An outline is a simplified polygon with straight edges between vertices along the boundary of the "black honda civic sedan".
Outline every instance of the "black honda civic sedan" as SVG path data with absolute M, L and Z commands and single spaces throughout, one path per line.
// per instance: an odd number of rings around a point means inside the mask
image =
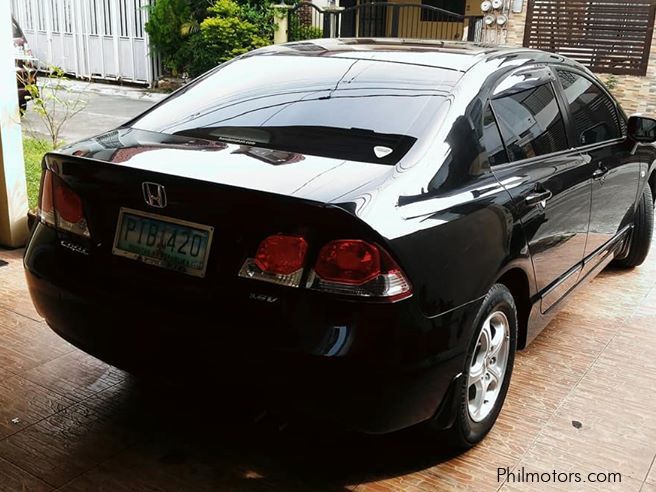
M 481 440 L 494 424 L 508 391 L 515 354 L 537 336 L 574 290 L 612 263 L 629 269 L 643 263 L 650 246 L 656 178 L 656 120 L 627 116 L 604 87 L 586 68 L 563 57 L 537 51 L 461 43 L 360 39 L 309 41 L 269 47 L 243 55 L 207 73 L 123 126 L 44 157 L 39 216 L 25 253 L 26 274 L 34 304 L 55 332 L 92 355 L 145 377 L 184 373 L 209 379 L 210 384 L 240 386 L 278 405 L 364 432 L 384 433 L 415 426 L 438 443 L 467 448 Z

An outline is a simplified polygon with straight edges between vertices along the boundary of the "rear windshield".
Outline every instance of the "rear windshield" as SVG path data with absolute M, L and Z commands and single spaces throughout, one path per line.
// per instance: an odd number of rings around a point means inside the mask
M 453 70 L 413 65 L 336 57 L 312 57 L 260 55 L 241 59 L 225 65 L 165 101 L 132 124 L 138 129 L 344 159 L 392 165 L 399 161 L 425 132 L 437 114 L 461 73 Z

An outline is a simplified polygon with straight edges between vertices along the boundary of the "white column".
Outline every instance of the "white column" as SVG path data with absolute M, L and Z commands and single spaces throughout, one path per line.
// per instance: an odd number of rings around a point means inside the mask
M 288 42 L 288 11 L 292 9 L 292 6 L 282 3 L 271 6 L 274 10 L 274 44 L 282 44 Z
M 135 56 L 134 52 L 135 46 L 135 42 L 134 44 L 136 34 L 135 27 L 135 20 L 136 14 L 134 2 L 127 2 L 126 6 L 124 2 L 125 8 L 125 14 L 127 18 L 128 22 L 128 34 L 130 46 L 130 59 L 132 71 L 132 75 L 131 79 L 136 81 L 137 77 L 137 72 L 135 62 Z
M 91 80 L 90 47 L 89 41 L 91 30 L 91 16 L 89 10 L 91 7 L 88 1 L 84 0 L 81 0 L 81 27 L 82 43 L 84 54 L 85 71 L 83 75 Z
M 24 245 L 27 237 L 27 217 L 28 205 L 25 173 L 22 146 L 22 138 L 18 108 L 18 102 L 13 44 L 10 3 L 5 1 L 0 1 L 0 244 L 4 246 L 17 247 Z
M 100 10 L 102 13 L 102 28 L 98 31 L 100 42 L 100 54 L 102 65 L 102 71 L 101 75 L 103 78 L 107 76 L 107 71 L 106 62 L 104 54 L 105 27 L 106 17 L 106 9 L 104 0 L 101 3 L 102 8 Z
M 77 0 L 71 0 L 71 6 L 73 49 L 74 57 L 75 75 L 79 77 L 85 74 L 82 69 L 80 61 L 80 56 L 82 51 L 78 43 L 78 39 L 81 32 L 79 19 L 80 17 Z
M 147 60 L 146 66 L 147 72 L 147 80 L 150 87 L 156 87 L 156 79 L 157 75 L 155 73 L 154 66 L 156 57 L 154 56 L 153 49 L 150 44 L 149 36 L 146 30 L 145 31 L 145 26 L 148 21 L 148 9 L 143 10 L 143 15 L 144 31 L 143 33 L 145 45 Z M 143 9 L 144 4 L 150 6 L 150 0 L 142 0 L 140 3 Z
M 120 12 L 118 0 L 111 0 L 112 8 L 110 22 L 111 20 L 113 39 L 114 60 L 116 71 L 116 76 L 118 80 L 122 78 L 121 66 L 122 64 L 120 58 L 119 43 L 120 37 L 119 20 Z
M 39 34 L 38 23 L 38 13 L 37 6 L 35 0 L 26 0 L 26 3 L 30 3 L 31 21 L 31 27 L 34 34 L 34 43 L 30 43 L 31 47 L 35 54 L 39 52 L 39 39 L 38 32 Z M 48 53 L 49 58 L 48 63 L 51 64 L 52 59 L 52 55 L 50 47 L 46 45 L 46 50 Z

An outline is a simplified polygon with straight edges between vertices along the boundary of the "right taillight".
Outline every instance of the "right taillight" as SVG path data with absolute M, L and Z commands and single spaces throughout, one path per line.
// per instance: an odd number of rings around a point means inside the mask
M 340 240 L 328 243 L 321 249 L 314 270 L 315 274 L 323 280 L 350 285 L 362 285 L 378 277 L 381 273 L 381 264 L 380 251 L 376 246 L 361 240 Z
M 412 289 L 410 283 L 398 265 L 385 250 L 376 245 L 360 240 L 332 240 L 320 250 L 314 269 L 310 271 L 307 283 L 308 288 L 339 294 L 353 296 L 379 298 L 392 301 L 397 301 L 412 296 Z
M 43 176 L 41 187 L 41 192 L 39 202 L 39 217 L 41 221 L 58 229 L 82 236 L 87 237 L 90 235 L 85 216 L 82 201 L 78 194 L 74 191 L 59 177 L 50 170 L 45 170 Z

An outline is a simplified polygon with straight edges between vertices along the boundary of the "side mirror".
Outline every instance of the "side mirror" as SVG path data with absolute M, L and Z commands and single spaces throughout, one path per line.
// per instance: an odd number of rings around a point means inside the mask
M 638 143 L 652 143 L 656 142 L 656 119 L 638 116 L 633 116 L 629 118 L 628 125 L 628 135 L 630 139 Z

